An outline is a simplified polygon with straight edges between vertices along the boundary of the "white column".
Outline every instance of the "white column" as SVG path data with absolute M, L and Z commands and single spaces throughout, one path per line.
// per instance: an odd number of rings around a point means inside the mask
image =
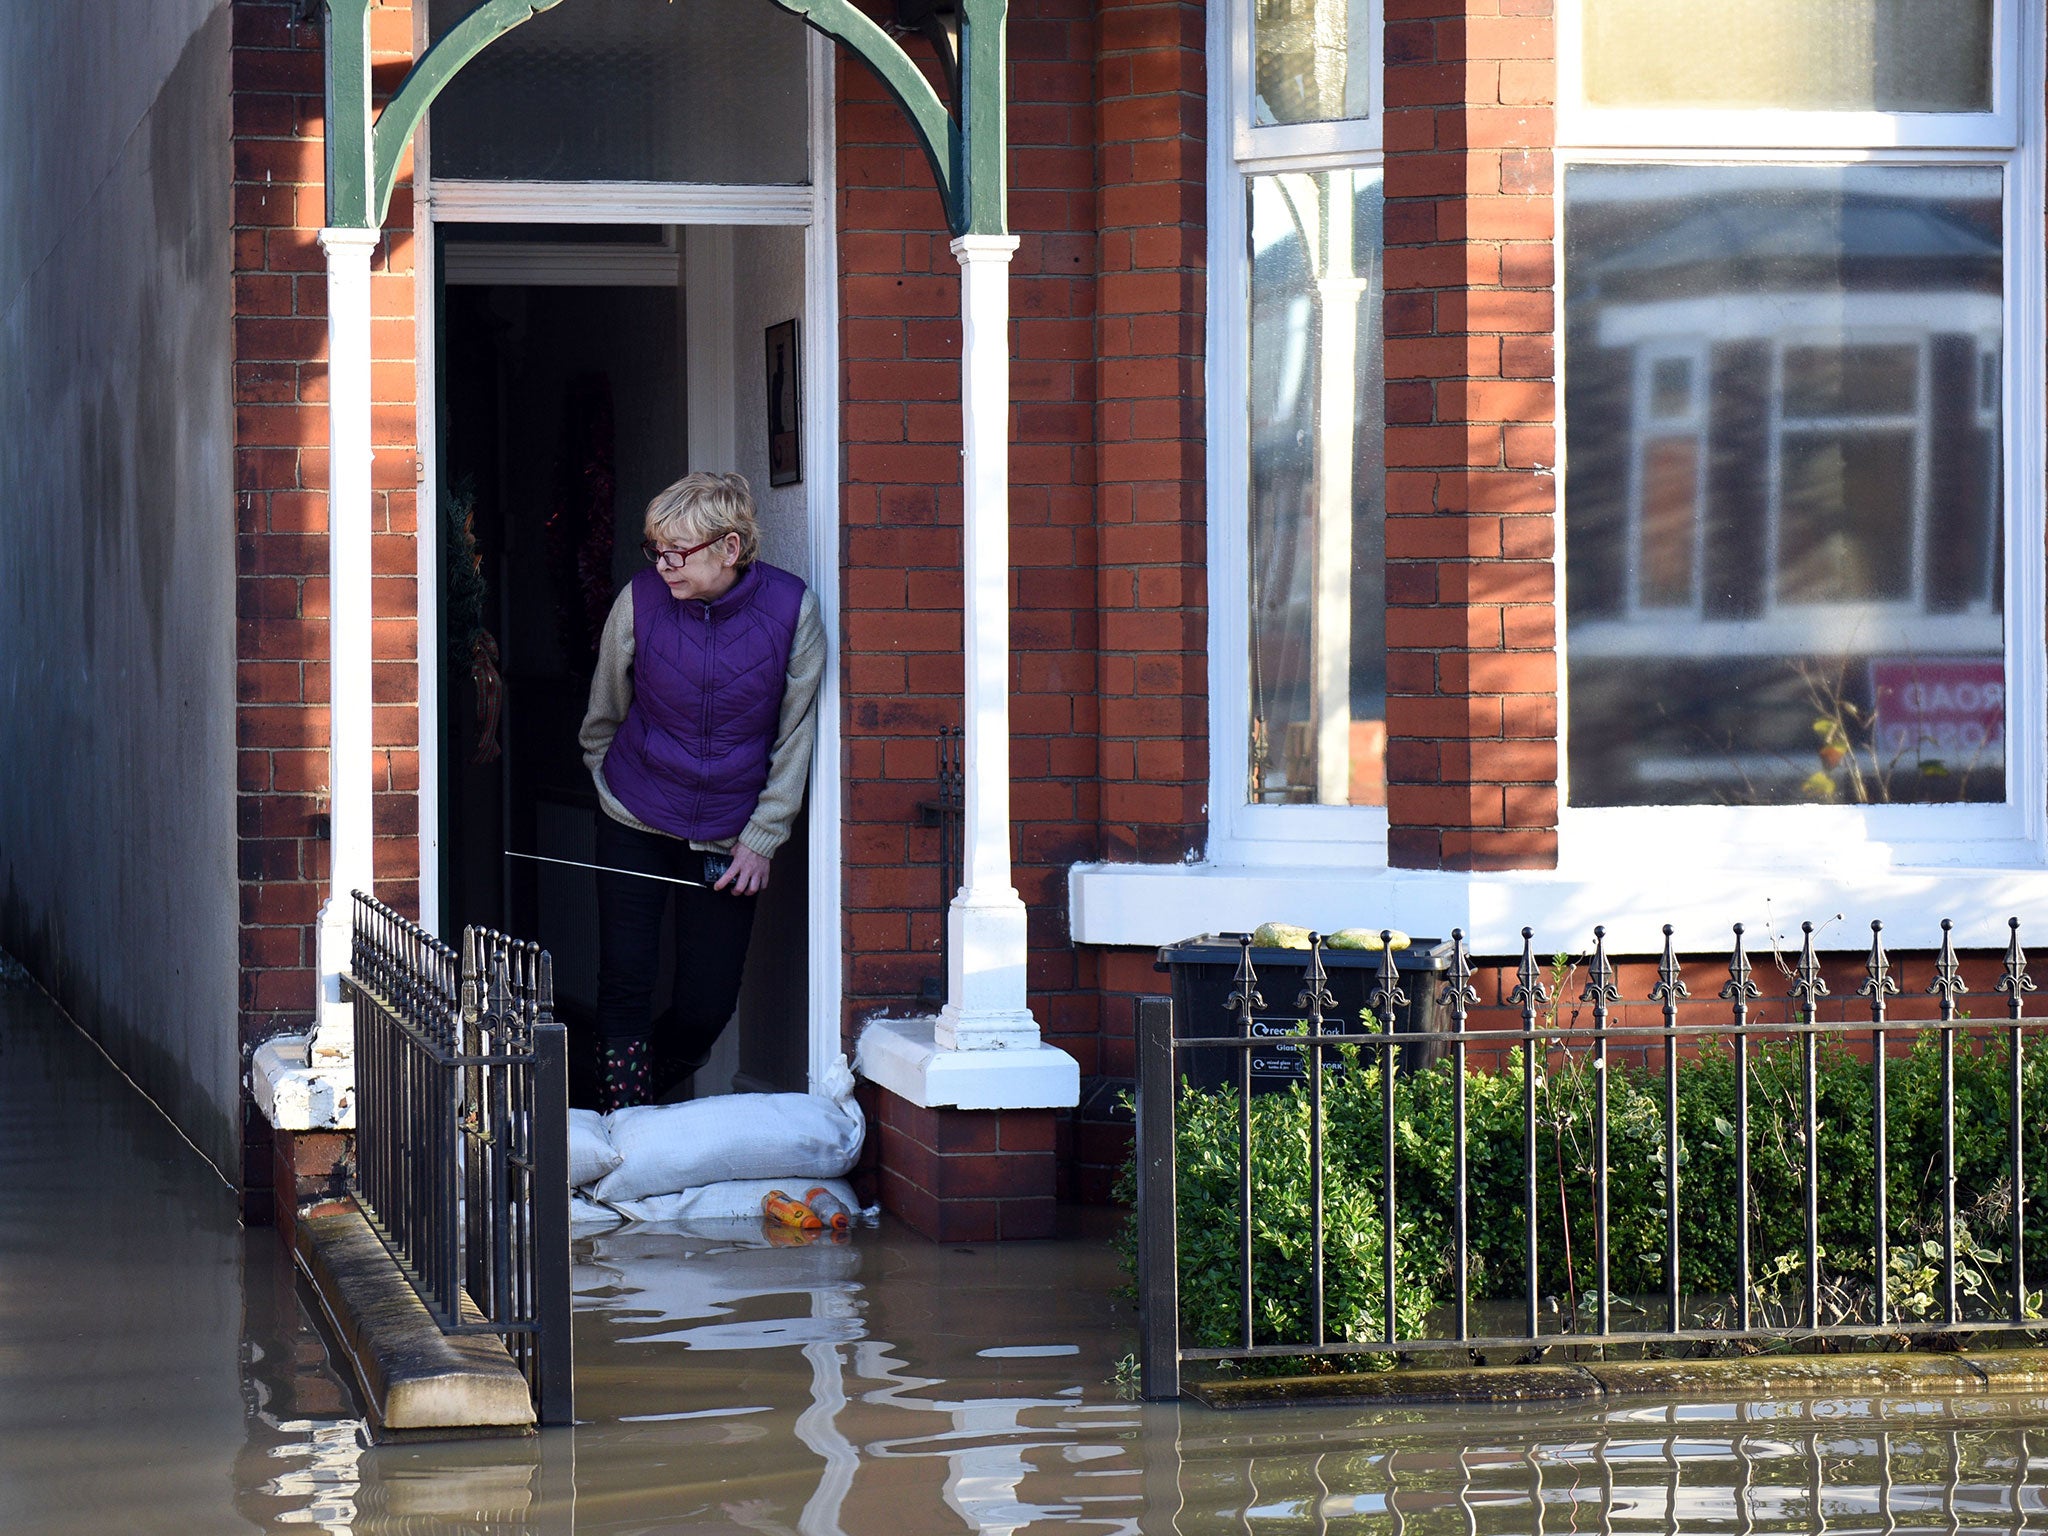
M 330 763 L 329 767 L 330 895 L 321 910 L 318 931 L 320 994 L 310 1065 L 351 1060 L 354 1036 L 349 1010 L 341 998 L 339 979 L 349 962 L 353 889 L 371 890 L 373 881 L 371 641 L 371 346 L 370 257 L 381 236 L 376 229 L 326 228 L 318 236 L 326 253 L 329 365 Z
M 1026 911 L 1012 883 L 1010 849 L 1008 422 L 1009 404 L 1008 280 L 1010 259 L 1020 243 L 1015 236 L 966 235 L 951 243 L 961 268 L 963 328 L 963 532 L 965 673 L 963 887 L 952 899 L 947 915 L 949 947 L 948 1000 L 935 1025 L 935 1044 L 942 1050 L 1029 1048 L 1040 1044 L 1038 1028 L 1026 1005 Z

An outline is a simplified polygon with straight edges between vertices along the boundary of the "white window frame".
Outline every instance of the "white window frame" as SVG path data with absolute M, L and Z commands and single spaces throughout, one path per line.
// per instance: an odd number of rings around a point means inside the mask
M 1208 8 L 1208 57 L 1230 61 L 1210 99 L 1207 427 L 1208 554 L 1211 637 L 1209 664 L 1210 708 L 1209 862 L 1236 865 L 1288 865 L 1336 861 L 1385 866 L 1388 819 L 1384 806 L 1249 804 L 1245 746 L 1250 736 L 1249 471 L 1249 274 L 1246 192 L 1249 176 L 1283 172 L 1381 168 L 1384 16 L 1380 0 L 1354 0 L 1368 5 L 1370 112 L 1366 118 L 1342 122 L 1251 126 L 1253 0 L 1224 0 Z
M 1236 161 L 1283 162 L 1263 169 L 1297 169 L 1302 158 L 1332 158 L 1344 165 L 1356 165 L 1358 155 L 1378 155 L 1383 146 L 1384 32 L 1381 0 L 1366 0 L 1369 45 L 1363 65 L 1368 83 L 1368 114 L 1364 118 L 1295 124 L 1256 124 L 1252 121 L 1254 33 L 1254 0 L 1222 0 L 1209 7 L 1210 58 L 1229 58 L 1228 88 L 1221 121 L 1214 121 L 1219 95 L 1212 92 L 1212 143 L 1228 143 Z M 1217 32 L 1220 23 L 1225 34 L 1219 43 Z
M 1644 849 L 1680 855 L 1693 867 L 1798 871 L 1886 868 L 2042 869 L 2048 865 L 2048 605 L 2039 553 L 2044 541 L 2043 366 L 2043 0 L 1996 0 L 1993 37 L 1993 112 L 1976 116 L 1769 111 L 1595 109 L 1580 104 L 1582 0 L 1563 0 L 1559 8 L 1559 108 L 1557 250 L 1563 264 L 1566 177 L 1576 164 L 1848 166 L 1882 164 L 1999 168 L 2003 174 L 2004 627 L 2007 700 L 2005 803 L 1973 805 L 1573 807 L 1569 781 L 1570 625 L 1560 626 L 1560 873 L 1638 868 Z M 1559 584 L 1564 586 L 1564 529 L 1570 498 L 1564 392 L 1560 390 Z M 1569 371 L 1562 302 L 1558 314 L 1561 370 Z
M 2010 149 L 2021 140 L 2024 102 L 2040 103 L 2038 80 L 2024 55 L 2023 19 L 2030 18 L 2034 37 L 2040 36 L 2037 0 L 1992 0 L 1992 111 L 1966 114 L 1736 108 L 1622 108 L 1585 105 L 1582 37 L 1586 0 L 1560 0 L 1558 7 L 1558 143 L 1579 148 L 1668 148 L 1691 151 L 1705 145 L 1773 150 L 1946 149 Z

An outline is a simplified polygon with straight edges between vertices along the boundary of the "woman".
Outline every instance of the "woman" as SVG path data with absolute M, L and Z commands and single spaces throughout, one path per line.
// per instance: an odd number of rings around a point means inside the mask
M 738 474 L 695 473 L 659 493 L 646 508 L 643 549 L 650 563 L 619 595 L 606 622 L 580 741 L 599 796 L 596 862 L 610 872 L 598 875 L 601 1108 L 608 1110 L 653 1099 L 655 1052 L 687 1076 L 705 1062 L 736 1006 L 756 901 L 801 803 L 815 736 L 815 701 L 825 658 L 825 638 L 814 596 L 797 576 L 758 559 L 759 528 L 748 483 Z M 675 975 L 672 1003 L 660 1021 L 650 1022 L 664 906 L 675 900 Z

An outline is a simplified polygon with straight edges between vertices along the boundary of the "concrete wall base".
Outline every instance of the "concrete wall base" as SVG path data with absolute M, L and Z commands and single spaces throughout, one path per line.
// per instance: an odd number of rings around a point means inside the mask
M 444 1335 L 362 1216 L 352 1205 L 336 1203 L 300 1214 L 294 1255 L 319 1298 L 362 1391 L 369 1414 L 380 1431 L 530 1431 L 536 1419 L 526 1382 L 497 1336 L 488 1334 Z M 465 1318 L 478 1320 L 473 1308 L 464 1306 Z

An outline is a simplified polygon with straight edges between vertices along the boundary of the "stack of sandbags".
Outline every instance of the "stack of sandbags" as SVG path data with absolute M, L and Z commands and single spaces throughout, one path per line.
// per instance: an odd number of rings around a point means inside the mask
M 824 1084 L 825 1094 L 732 1094 L 675 1104 L 634 1106 L 601 1117 L 592 1111 L 571 1111 L 570 1180 L 580 1196 L 572 1215 L 579 1222 L 628 1220 L 674 1222 L 759 1220 L 764 1194 L 777 1188 L 797 1193 L 821 1184 L 853 1209 L 859 1204 L 841 1179 L 857 1161 L 864 1134 L 864 1119 L 852 1093 L 852 1077 L 842 1058 Z

